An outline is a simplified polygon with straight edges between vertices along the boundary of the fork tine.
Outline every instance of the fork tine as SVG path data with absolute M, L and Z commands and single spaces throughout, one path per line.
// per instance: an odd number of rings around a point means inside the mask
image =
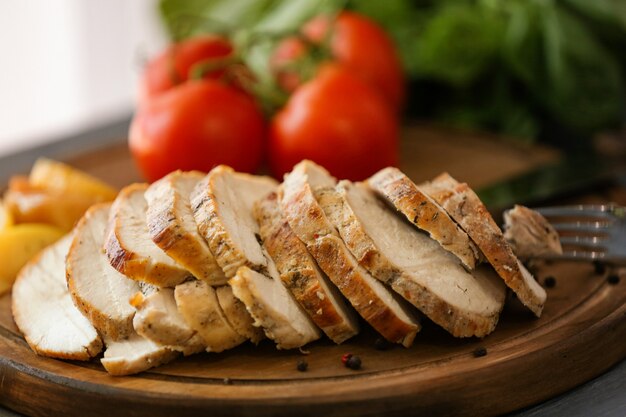
M 545 217 L 569 217 L 592 218 L 596 218 L 614 220 L 614 216 L 612 212 L 613 207 L 609 205 L 579 205 L 575 206 L 553 207 L 547 207 L 534 209 Z
M 620 206 L 612 203 L 603 205 L 585 205 L 538 208 L 534 210 L 547 217 L 552 226 L 559 234 L 560 242 L 564 249 L 564 253 L 560 255 L 554 254 L 550 255 L 546 254 L 543 258 L 587 261 L 596 260 L 626 265 L 626 206 Z
M 557 257 L 560 259 L 571 260 L 600 260 L 605 259 L 606 255 L 604 252 L 584 251 L 567 251 Z
M 606 249 L 604 239 L 597 237 L 583 237 L 579 236 L 571 237 L 561 237 L 560 241 L 562 245 L 570 245 L 582 247 L 592 249 Z
M 605 233 L 609 230 L 610 224 L 605 222 L 572 222 L 568 223 L 556 223 L 552 225 L 557 232 L 569 232 L 592 233 Z

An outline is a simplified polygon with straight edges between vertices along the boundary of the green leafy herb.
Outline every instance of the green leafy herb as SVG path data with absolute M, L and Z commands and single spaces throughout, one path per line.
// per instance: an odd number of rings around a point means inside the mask
M 350 0 L 160 0 L 160 9 L 166 26 L 174 40 L 205 32 L 228 33 L 243 52 L 242 57 L 260 81 L 257 93 L 269 104 L 267 110 L 274 111 L 287 98 L 277 87 L 269 69 L 269 57 L 277 40 L 289 33 L 295 33 L 303 22 L 320 13 L 335 13 L 346 6 L 379 22 L 394 39 L 411 81 L 413 102 L 429 104 L 414 106 L 418 116 L 440 119 L 462 126 L 491 129 L 527 141 L 541 136 L 545 123 L 556 123 L 580 135 L 618 123 L 625 113 L 626 39 L 626 0 L 618 0 Z
M 320 13 L 336 11 L 344 5 L 342 1 L 332 0 L 311 1 L 307 0 L 161 0 L 160 9 L 164 22 L 172 38 L 178 40 L 204 32 L 225 33 L 245 32 L 247 36 L 262 34 L 266 36 L 273 34 L 278 35 L 297 30 L 302 23 Z
M 476 80 L 478 76 L 484 72 L 497 56 L 502 29 L 501 23 L 490 14 L 481 9 L 466 5 L 456 4 L 441 8 L 426 24 L 419 42 L 415 43 L 414 55 L 417 62 L 416 75 L 420 77 L 430 77 L 444 81 L 456 86 L 465 86 Z

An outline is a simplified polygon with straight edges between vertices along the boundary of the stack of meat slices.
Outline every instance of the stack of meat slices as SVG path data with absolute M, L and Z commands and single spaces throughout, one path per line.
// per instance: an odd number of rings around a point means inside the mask
M 504 303 L 507 285 L 539 317 L 547 295 L 516 257 L 474 191 L 446 174 L 419 186 L 396 168 L 386 168 L 363 183 L 338 182 L 322 167 L 304 160 L 280 184 L 269 178 L 239 173 L 220 165 L 206 175 L 196 172 L 174 172 L 152 185 L 134 184 L 122 190 L 113 204 L 97 205 L 88 210 L 71 235 L 50 247 L 23 269 L 13 289 L 13 315 L 31 348 L 40 355 L 84 361 L 104 353 L 100 362 L 113 375 L 137 373 L 171 360 L 180 355 L 227 350 L 248 341 L 255 343 L 269 337 L 279 349 L 300 348 L 324 335 L 339 344 L 357 334 L 365 322 L 388 341 L 410 347 L 420 329 L 418 311 L 456 337 L 484 337 L 494 330 Z

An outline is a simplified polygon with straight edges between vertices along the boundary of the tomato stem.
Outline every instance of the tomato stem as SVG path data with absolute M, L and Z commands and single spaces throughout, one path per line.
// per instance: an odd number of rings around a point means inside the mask
M 242 61 L 234 53 L 226 57 L 214 58 L 209 58 L 195 63 L 189 70 L 189 79 L 194 80 L 199 80 L 204 78 L 208 74 L 217 71 L 226 69 L 231 65 L 240 63 Z

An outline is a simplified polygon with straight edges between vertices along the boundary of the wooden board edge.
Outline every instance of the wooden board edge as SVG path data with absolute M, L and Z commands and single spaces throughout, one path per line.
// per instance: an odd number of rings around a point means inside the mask
M 331 383 L 334 393 L 330 395 L 316 395 L 315 382 L 307 382 L 309 395 L 296 397 L 288 395 L 296 387 L 289 387 L 290 383 L 271 385 L 282 394 L 269 403 L 260 398 L 243 401 L 239 398 L 206 398 L 178 395 L 169 396 L 107 388 L 101 392 L 96 384 L 86 384 L 80 391 L 60 380 L 51 385 L 45 372 L 37 374 L 7 359 L 0 360 L 0 373 L 3 381 L 0 385 L 0 403 L 18 412 L 35 416 L 52 414 L 107 416 L 114 412 L 118 415 L 138 413 L 149 409 L 152 416 L 177 414 L 181 416 L 205 414 L 209 410 L 216 414 L 245 415 L 292 415 L 297 408 L 299 415 L 375 415 L 379 414 L 403 416 L 414 414 L 435 415 L 495 415 L 527 407 L 562 393 L 603 373 L 626 357 L 626 345 L 622 343 L 626 338 L 626 304 L 590 327 L 540 351 L 531 351 L 510 362 L 504 358 L 481 369 L 479 359 L 474 366 L 451 377 L 443 375 L 429 381 L 430 387 L 419 387 L 420 376 L 409 370 L 393 378 L 392 384 L 378 376 L 364 376 L 358 383 L 367 385 L 367 389 L 359 390 L 357 395 L 341 385 L 350 385 L 350 379 L 340 378 Z M 480 387 L 483 394 L 478 398 L 463 389 L 469 381 Z M 92 409 L 93 404 L 102 403 L 102 396 L 111 396 L 111 409 Z M 534 373 L 519 373 L 518 362 L 523 361 L 528 369 L 536 369 Z M 619 347 L 606 351 L 606 344 Z M 67 403 L 69 398 L 72 404 L 69 413 Z M 604 341 L 601 347 L 596 341 L 600 338 Z M 38 394 L 33 402 L 33 392 Z

